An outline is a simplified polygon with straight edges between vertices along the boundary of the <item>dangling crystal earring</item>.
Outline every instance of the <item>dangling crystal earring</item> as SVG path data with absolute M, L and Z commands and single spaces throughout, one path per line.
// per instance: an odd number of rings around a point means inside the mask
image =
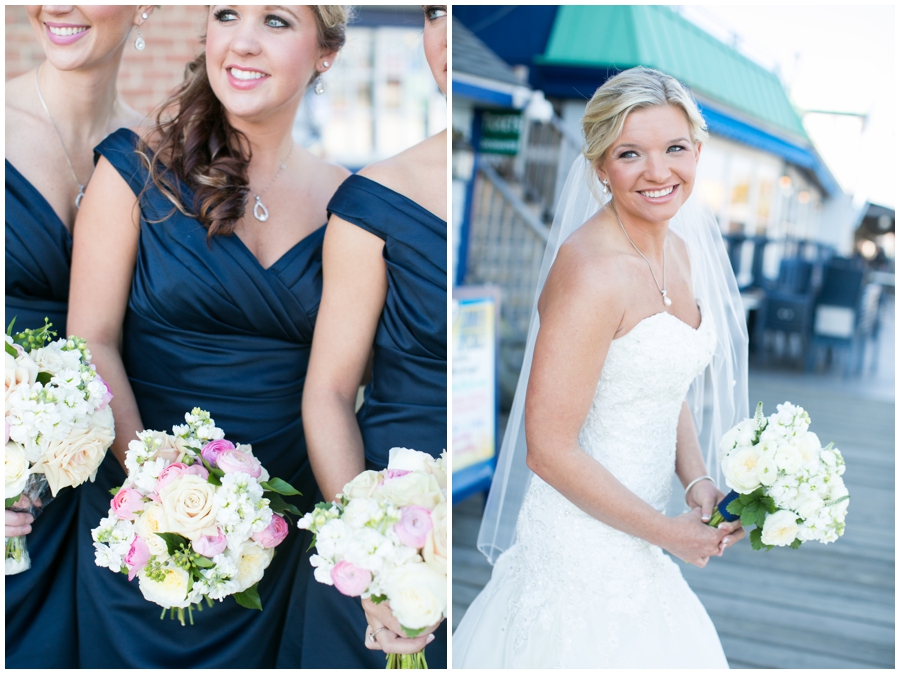
M 318 75 L 315 81 L 314 90 L 315 94 L 320 95 L 324 94 L 325 90 L 325 86 L 321 75 Z
M 139 51 L 141 51 L 145 49 L 146 44 L 143 38 L 142 39 L 141 28 L 139 24 L 137 27 L 137 37 L 134 44 L 135 48 Z

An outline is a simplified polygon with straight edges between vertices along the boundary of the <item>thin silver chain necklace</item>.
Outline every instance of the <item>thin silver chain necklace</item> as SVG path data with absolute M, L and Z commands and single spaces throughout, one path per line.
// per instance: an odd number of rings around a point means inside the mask
M 56 133 L 63 150 L 71 175 L 78 189 L 78 195 L 76 196 L 74 204 L 76 209 L 80 209 L 80 205 L 87 185 L 93 173 L 92 169 L 87 181 L 83 184 L 79 183 L 76 173 L 74 169 L 60 131 L 54 120 L 42 95 L 39 85 L 39 73 L 40 69 L 43 64 L 35 70 L 35 84 L 38 97 Z M 111 119 L 115 105 L 115 100 L 106 123 L 104 128 L 108 128 L 109 124 L 109 119 Z
M 269 212 L 261 200 L 261 198 L 274 184 L 278 178 L 285 169 L 293 151 L 294 146 L 293 141 L 288 155 L 282 164 L 281 164 L 277 173 L 264 190 L 257 194 L 251 190 L 255 199 L 255 203 L 252 211 L 255 218 L 261 222 L 265 222 L 269 216 Z
M 622 222 L 612 201 L 610 201 L 610 205 L 622 230 L 626 237 L 637 252 L 645 261 L 648 265 L 655 283 L 662 297 L 665 306 L 671 306 L 672 300 L 667 297 L 667 292 L 665 288 L 666 280 L 666 265 L 665 242 L 663 248 L 663 285 L 660 286 L 651 264 L 644 254 L 638 248 L 626 231 Z

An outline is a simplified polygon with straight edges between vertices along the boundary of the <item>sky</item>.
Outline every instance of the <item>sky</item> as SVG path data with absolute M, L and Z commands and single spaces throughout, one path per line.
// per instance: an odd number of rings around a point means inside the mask
M 892 5 L 864 6 L 819 5 L 815 6 L 765 6 L 714 5 L 681 7 L 683 14 L 720 38 L 727 38 L 729 33 L 740 35 L 740 50 L 772 70 L 777 65 L 795 106 L 801 110 L 824 110 L 868 114 L 866 122 L 856 117 L 815 114 L 804 114 L 804 125 L 820 154 L 845 191 L 867 201 L 894 208 L 896 200 L 895 89 L 896 11 Z

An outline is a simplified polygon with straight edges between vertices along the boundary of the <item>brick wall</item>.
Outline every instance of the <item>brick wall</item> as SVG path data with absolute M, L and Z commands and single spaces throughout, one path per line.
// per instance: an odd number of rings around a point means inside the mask
M 125 51 L 118 79 L 119 91 L 127 102 L 138 111 L 146 113 L 153 109 L 171 89 L 182 81 L 185 66 L 200 50 L 199 36 L 205 25 L 207 9 L 203 6 L 167 5 L 156 8 L 142 28 L 142 34 L 146 43 L 145 51 L 139 52 L 132 45 L 136 34 L 134 30 Z M 6 80 L 19 75 L 37 66 L 44 58 L 43 52 L 33 32 L 24 7 L 7 5 L 5 9 L 6 25 Z

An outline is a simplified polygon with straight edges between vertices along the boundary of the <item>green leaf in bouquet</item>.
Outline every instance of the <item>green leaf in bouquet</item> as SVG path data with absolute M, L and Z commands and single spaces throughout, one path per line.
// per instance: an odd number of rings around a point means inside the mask
M 291 485 L 285 481 L 275 476 L 266 482 L 261 482 L 260 485 L 265 491 L 269 491 L 288 496 L 296 495 L 300 495 L 302 494 Z
M 257 587 L 258 587 L 258 583 L 241 592 L 233 595 L 239 605 L 249 609 L 263 610 Z
M 120 485 L 119 487 L 115 487 L 111 489 L 109 489 L 109 493 L 113 496 L 115 497 L 122 488 Z
M 5 501 L 5 508 L 9 508 L 13 506 L 14 506 L 21 496 L 21 494 L 18 495 L 10 498 L 6 498 Z
M 740 516 L 742 526 L 747 527 L 757 523 L 759 514 L 759 507 L 758 502 L 754 501 L 754 502 L 746 504 L 743 509 Z
M 51 380 L 53 375 L 48 372 L 39 372 L 36 377 L 36 381 L 41 384 L 45 386 L 49 384 Z
M 188 539 L 180 535 L 172 533 L 157 533 L 156 535 L 163 539 L 167 545 L 167 550 L 169 555 L 174 555 L 181 547 L 189 544 Z
M 801 546 L 802 542 L 800 539 L 795 539 L 789 546 L 793 549 L 797 549 Z
M 419 636 L 424 633 L 427 628 L 411 629 L 401 625 L 406 637 L 413 638 Z
M 316 535 L 314 534 L 313 533 L 312 541 L 308 548 L 307 547 L 307 551 L 311 550 L 315 547 L 317 539 Z
M 215 563 L 210 559 L 206 557 L 201 555 L 193 560 L 193 565 L 200 568 L 211 568 L 215 566 Z
M 284 515 L 286 513 L 291 513 L 298 517 L 302 517 L 302 514 L 296 506 L 287 502 L 276 492 L 270 492 L 267 497 L 269 500 L 269 505 L 273 512 L 280 515 Z
M 768 514 L 772 514 L 776 512 L 777 507 L 773 498 L 769 496 L 765 495 L 759 498 L 758 502 L 765 510 Z
M 13 333 L 13 328 L 17 319 L 17 316 L 15 316 L 10 323 L 7 330 L 7 335 L 12 337 Z
M 387 601 L 388 597 L 385 595 L 373 595 L 368 598 L 375 604 L 380 604 Z
M 737 516 L 740 516 L 743 510 L 745 504 L 741 501 L 740 497 L 730 502 L 726 507 L 727 512 Z
M 5 352 L 15 358 L 18 356 L 18 352 L 16 350 L 12 345 L 7 342 L 5 342 Z
M 216 486 L 221 486 L 221 481 L 220 477 L 214 474 L 211 470 L 207 478 L 207 482 Z

